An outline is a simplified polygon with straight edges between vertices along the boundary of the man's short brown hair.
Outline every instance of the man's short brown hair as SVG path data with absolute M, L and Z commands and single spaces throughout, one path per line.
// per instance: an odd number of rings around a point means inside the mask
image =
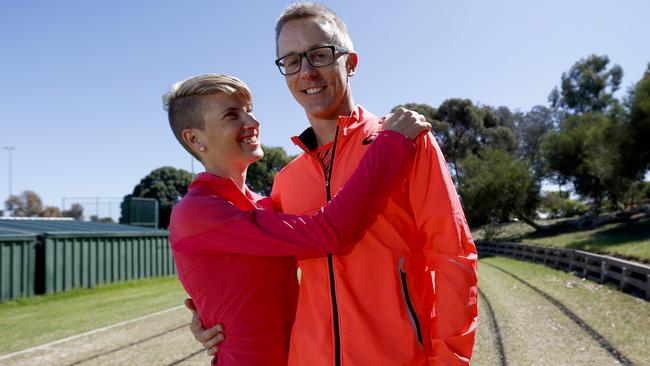
M 276 54 L 278 50 L 278 39 L 282 29 L 285 24 L 292 20 L 310 17 L 317 17 L 325 20 L 333 26 L 335 33 L 331 42 L 335 45 L 345 48 L 349 51 L 353 51 L 353 44 L 349 35 L 346 25 L 332 10 L 321 4 L 308 2 L 303 3 L 291 3 L 281 14 L 276 23 Z
M 200 161 L 200 159 L 183 140 L 181 135 L 183 130 L 190 128 L 203 129 L 205 124 L 204 115 L 206 104 L 206 96 L 219 93 L 230 95 L 234 95 L 246 102 L 252 103 L 252 95 L 250 90 L 246 84 L 238 78 L 231 76 L 219 74 L 208 74 L 191 77 L 172 85 L 171 91 L 164 94 L 163 99 L 164 108 L 168 113 L 168 117 L 170 125 L 175 137 L 188 152 Z

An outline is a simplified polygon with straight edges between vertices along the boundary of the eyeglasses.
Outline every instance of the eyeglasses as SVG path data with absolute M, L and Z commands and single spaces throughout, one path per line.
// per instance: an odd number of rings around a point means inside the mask
M 347 54 L 350 52 L 346 49 L 338 46 L 321 46 L 299 53 L 287 55 L 276 60 L 275 63 L 283 75 L 289 75 L 294 74 L 300 71 L 303 57 L 307 58 L 310 65 L 314 67 L 324 67 L 333 64 L 336 59 L 336 53 L 343 54 Z

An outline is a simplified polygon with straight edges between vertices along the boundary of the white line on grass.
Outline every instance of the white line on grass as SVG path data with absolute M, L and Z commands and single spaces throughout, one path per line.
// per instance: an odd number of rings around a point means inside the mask
M 61 339 L 30 348 L 15 352 L 0 356 L 0 361 L 16 356 L 34 351 L 65 342 L 97 333 L 124 325 L 142 320 L 179 309 L 184 307 L 184 305 L 177 306 L 167 309 L 136 318 L 96 329 L 83 333 Z

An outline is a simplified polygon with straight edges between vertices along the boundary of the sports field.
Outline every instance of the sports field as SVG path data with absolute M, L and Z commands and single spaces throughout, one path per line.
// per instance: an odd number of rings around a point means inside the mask
M 650 303 L 605 286 L 539 265 L 498 257 L 480 259 L 479 270 L 480 291 L 479 304 L 480 313 L 476 344 L 472 365 L 484 366 L 507 365 L 650 365 Z M 2 347 L 0 365 L 206 365 L 210 362 L 188 330 L 189 312 L 180 306 L 184 297 L 183 291 L 174 279 L 161 279 L 116 286 L 38 301 L 0 305 L 0 336 Z M 70 336 L 74 338 L 7 357 L 8 353 Z M 100 309 L 107 301 L 115 311 L 92 312 L 94 302 Z M 58 330 L 62 322 L 74 324 L 65 333 Z M 95 327 L 118 323 L 102 330 L 84 334 Z M 146 300 L 136 302 L 137 294 Z

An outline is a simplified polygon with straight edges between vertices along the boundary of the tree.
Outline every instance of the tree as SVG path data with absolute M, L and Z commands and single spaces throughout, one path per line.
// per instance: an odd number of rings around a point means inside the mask
M 622 163 L 621 146 L 624 142 L 624 132 L 622 123 L 611 118 L 601 113 L 587 113 L 571 116 L 561 122 L 559 131 L 548 133 L 542 144 L 542 153 L 550 170 L 555 171 L 573 183 L 575 191 L 584 197 L 592 198 L 594 213 L 598 213 L 601 207 L 603 199 L 610 198 L 615 202 L 621 199 L 622 194 L 630 184 L 621 173 Z
M 106 217 L 100 218 L 96 215 L 91 215 L 89 219 L 90 219 L 91 222 L 102 223 L 115 223 L 115 221 L 110 217 Z
M 470 155 L 463 159 L 460 165 L 460 172 L 463 184 L 458 188 L 470 226 L 475 227 L 494 222 L 505 222 L 513 218 L 518 218 L 538 229 L 533 220 L 539 199 L 539 185 L 525 162 L 516 160 L 512 155 L 502 150 L 490 149 L 485 149 L 480 156 Z
M 628 176 L 638 179 L 641 179 L 646 171 L 650 168 L 650 144 L 647 142 L 650 135 L 650 62 L 642 79 L 631 89 L 628 97 L 629 113 L 628 125 L 625 129 L 627 132 L 627 139 L 628 143 L 623 146 L 624 150 L 624 161 L 626 165 L 625 169 Z
M 563 109 L 572 114 L 590 112 L 604 112 L 610 107 L 618 103 L 613 94 L 619 89 L 623 74 L 622 68 L 618 65 L 613 65 L 608 69 L 609 59 L 606 55 L 601 56 L 591 55 L 585 59 L 581 59 L 573 65 L 569 71 L 562 74 L 560 89 L 554 88 L 549 97 L 549 101 L 553 107 Z
M 442 150 L 450 165 L 454 177 L 460 185 L 459 162 L 471 154 L 478 155 L 482 149 L 487 148 L 511 151 L 516 148 L 516 133 L 511 126 L 511 112 L 505 107 L 494 108 L 487 106 L 475 106 L 470 99 L 448 99 L 443 102 L 437 110 L 433 124 L 433 132 Z
M 83 220 L 83 206 L 79 203 L 73 203 L 68 210 L 64 210 L 62 214 L 63 217 L 70 217 L 76 220 Z
M 13 210 L 13 216 L 18 217 L 38 217 L 43 210 L 43 206 L 42 201 L 38 195 L 33 191 L 26 190 L 22 192 L 20 196 L 12 195 L 5 201 L 5 205 L 9 210 Z
M 61 212 L 59 208 L 54 206 L 47 206 L 40 214 L 39 216 L 44 217 L 61 217 Z
M 549 108 L 538 105 L 533 107 L 530 111 L 525 113 L 519 112 L 514 115 L 514 126 L 518 133 L 518 157 L 527 162 L 532 168 L 536 176 L 541 176 L 543 173 L 543 161 L 541 157 L 541 146 L 543 139 L 547 133 L 554 131 L 559 123 L 559 116 L 557 112 Z
M 293 157 L 288 156 L 282 147 L 268 147 L 263 145 L 262 148 L 264 152 L 264 158 L 250 165 L 247 172 L 247 184 L 250 189 L 258 193 L 265 195 L 269 195 L 272 187 L 274 178 L 278 171 L 288 163 Z
M 184 170 L 171 167 L 162 167 L 154 170 L 142 179 L 139 184 L 135 186 L 132 195 L 134 197 L 149 198 L 153 198 L 157 200 L 159 205 L 159 228 L 168 228 L 172 208 L 187 192 L 192 179 L 192 174 Z

